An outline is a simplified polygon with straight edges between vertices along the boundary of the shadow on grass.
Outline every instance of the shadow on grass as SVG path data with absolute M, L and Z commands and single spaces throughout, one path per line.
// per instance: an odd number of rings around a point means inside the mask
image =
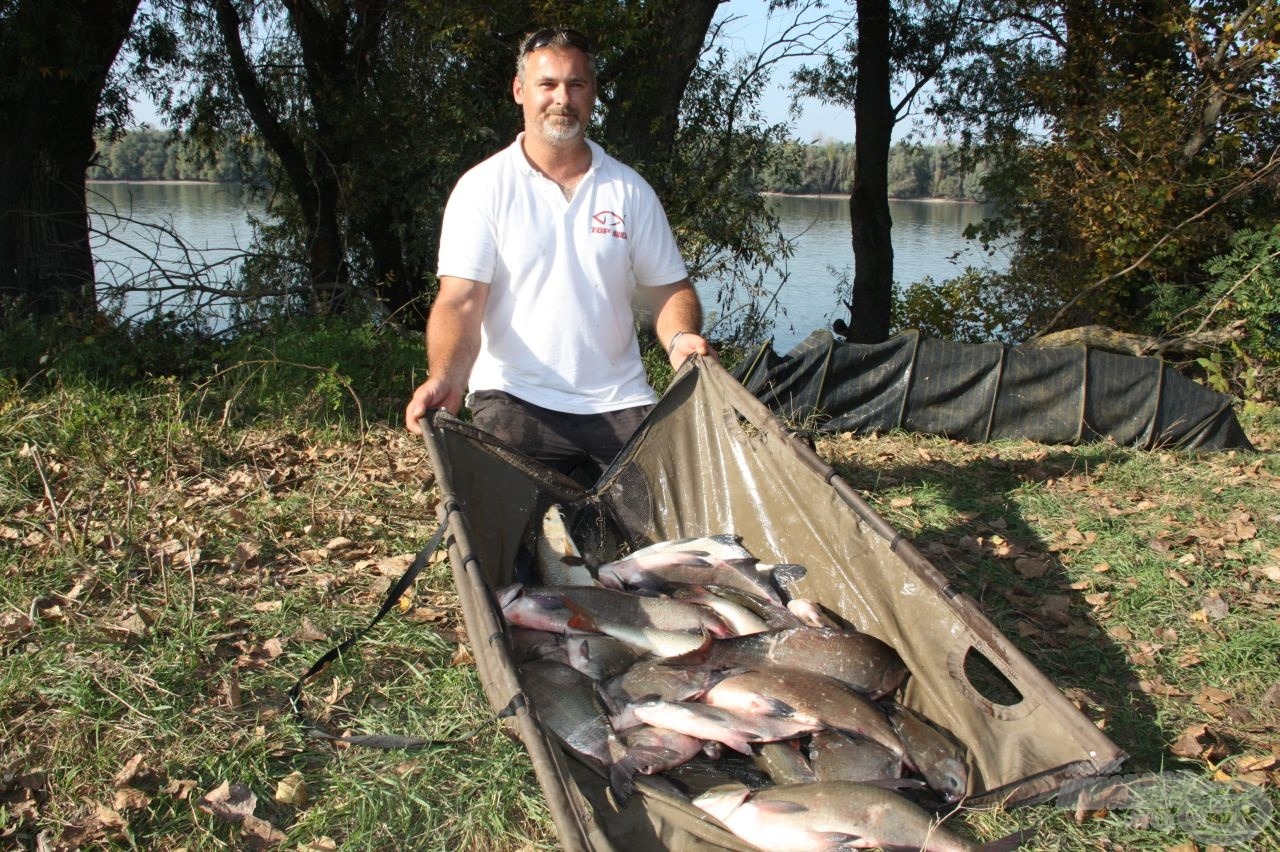
M 944 460 L 899 464 L 892 461 L 865 468 L 856 461 L 834 463 L 839 473 L 854 488 L 869 494 L 900 486 L 925 489 L 964 520 L 943 527 L 924 525 L 914 529 L 891 511 L 880 510 L 897 530 L 908 536 L 926 558 L 977 602 L 989 620 L 1130 757 L 1125 770 L 1160 770 L 1166 761 L 1168 735 L 1155 723 L 1157 708 L 1139 686 L 1140 677 L 1124 651 L 1098 621 L 1084 589 L 1019 508 L 1012 494 L 1023 487 L 1065 475 L 1080 466 L 1079 457 L 1061 451 L 1029 459 L 981 458 L 959 464 Z M 997 556 L 989 545 L 995 536 L 1020 545 L 1022 552 L 1036 555 L 1035 571 L 1017 571 L 1014 558 Z

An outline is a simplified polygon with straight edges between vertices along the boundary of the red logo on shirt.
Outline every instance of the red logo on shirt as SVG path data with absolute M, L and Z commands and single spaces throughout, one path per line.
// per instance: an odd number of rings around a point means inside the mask
M 604 210 L 593 215 L 592 219 L 598 224 L 591 227 L 591 234 L 603 234 L 622 239 L 628 239 L 627 235 L 623 227 L 625 223 L 624 218 L 620 215 L 608 210 Z

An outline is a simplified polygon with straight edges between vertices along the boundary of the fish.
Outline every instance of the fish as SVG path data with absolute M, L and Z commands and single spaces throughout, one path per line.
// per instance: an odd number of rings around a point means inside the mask
M 629 557 L 601 565 L 598 572 L 601 585 L 617 588 L 627 587 L 656 590 L 675 585 L 719 585 L 737 589 L 766 599 L 781 606 L 783 602 L 777 592 L 754 571 L 754 560 L 725 560 L 701 554 L 685 552 L 672 552 Z
M 705 587 L 708 592 L 745 608 L 767 624 L 768 631 L 773 632 L 803 626 L 803 622 L 784 606 L 780 606 L 769 600 L 734 589 L 715 584 L 710 584 Z
M 546 631 L 513 626 L 506 632 L 516 662 L 523 662 L 540 659 L 553 659 L 559 662 L 568 662 L 564 635 Z
M 629 705 L 628 710 L 636 719 L 650 725 L 679 732 L 701 739 L 719 742 L 743 754 L 752 755 L 750 744 L 785 739 L 816 730 L 820 725 L 774 716 L 734 711 L 697 702 L 670 702 L 655 698 Z
M 742 712 L 772 715 L 811 725 L 816 729 L 830 727 L 854 733 L 872 740 L 898 755 L 904 755 L 904 748 L 884 712 L 872 701 L 835 678 L 796 669 L 769 669 L 731 674 L 710 688 L 701 699 L 711 706 Z
M 926 852 L 1005 852 L 1018 848 L 1027 838 L 1023 831 L 984 845 L 967 840 L 939 823 L 928 811 L 895 792 L 877 786 L 844 781 L 823 781 L 813 783 L 768 787 L 753 791 L 745 785 L 727 785 L 710 790 L 693 799 L 693 804 L 722 822 L 732 833 L 755 846 L 775 852 L 834 852 L 861 848 L 908 849 Z
M 821 606 L 812 600 L 801 598 L 792 598 L 786 604 L 787 609 L 801 621 L 804 625 L 816 628 L 837 629 L 841 626 L 823 610 Z
M 821 781 L 837 780 L 862 782 L 877 781 L 902 778 L 903 762 L 901 758 L 882 746 L 868 739 L 850 736 L 838 730 L 825 730 L 814 733 L 809 741 L 807 751 L 809 762 L 816 780 Z
M 742 545 L 740 536 L 728 533 L 705 536 L 680 538 L 658 542 L 641 548 L 629 554 L 631 558 L 663 553 L 682 552 L 693 552 L 724 560 L 756 558 Z
M 875 700 L 894 692 L 908 676 L 908 670 L 896 652 L 882 640 L 858 631 L 825 628 L 800 627 L 740 637 L 718 638 L 705 647 L 667 661 L 673 665 L 699 665 L 717 668 L 783 668 L 812 672 L 832 677 Z
M 761 744 L 754 747 L 753 754 L 756 765 L 769 776 L 775 785 L 807 783 L 817 780 L 814 770 L 799 747 L 799 740 L 786 740 Z M 812 735 L 816 737 L 823 732 L 819 731 Z
M 651 658 L 638 661 L 625 672 L 606 681 L 602 687 L 603 692 L 620 705 L 636 702 L 649 697 L 657 697 L 670 701 L 683 701 L 693 699 L 703 694 L 712 685 L 723 677 L 723 673 L 710 670 L 666 666 L 661 659 Z
M 691 799 L 714 788 L 730 785 L 743 785 L 752 791 L 773 785 L 771 779 L 750 760 L 742 755 L 731 752 L 723 757 L 710 759 L 696 758 L 667 771 L 662 774 L 671 780 Z
M 890 702 L 886 704 L 890 722 L 904 746 L 908 763 L 923 776 L 929 787 L 948 803 L 953 803 L 963 798 L 967 790 L 968 772 L 964 749 L 918 713 L 901 704 Z
M 666 630 L 657 628 L 638 626 L 622 621 L 611 621 L 587 612 L 570 599 L 566 604 L 573 613 L 566 625 L 571 629 L 601 633 L 619 640 L 641 651 L 651 653 L 658 657 L 671 657 L 689 653 L 706 644 L 709 639 L 705 634 L 696 634 L 680 630 Z
M 607 588 L 577 587 L 541 587 L 524 592 L 556 597 L 600 621 L 670 631 L 680 631 L 726 637 L 733 635 L 732 631 L 715 612 L 704 606 L 667 597 L 641 594 Z
M 769 631 L 769 624 L 749 608 L 740 603 L 731 596 L 723 595 L 701 586 L 692 586 L 672 590 L 673 597 L 680 600 L 686 600 L 706 606 L 718 614 L 736 636 L 750 635 Z
M 561 596 L 520 588 L 514 596 L 500 595 L 499 600 L 504 618 L 511 625 L 522 628 L 560 634 L 582 633 L 582 629 L 576 629 L 569 626 L 569 621 L 575 613 L 566 606 Z
M 634 766 L 639 774 L 651 775 L 672 769 L 703 753 L 703 741 L 690 735 L 648 725 L 641 725 L 625 731 L 619 735 L 627 749 L 627 758 L 629 765 Z
M 567 665 L 548 661 L 532 661 L 520 668 L 522 682 L 530 697 L 537 717 L 571 750 L 594 760 L 606 769 L 614 799 L 624 806 L 634 789 L 634 777 L 638 769 L 628 758 L 626 745 L 617 736 L 602 705 L 597 698 L 595 684 L 590 678 Z
M 562 507 L 558 504 L 551 504 L 545 513 L 535 542 L 536 564 L 541 582 L 548 586 L 597 586 L 596 582 L 579 549 L 570 535 L 564 520 Z
M 597 681 L 602 681 L 626 671 L 644 652 L 632 644 L 608 635 L 584 635 L 562 640 L 565 660 L 569 665 Z

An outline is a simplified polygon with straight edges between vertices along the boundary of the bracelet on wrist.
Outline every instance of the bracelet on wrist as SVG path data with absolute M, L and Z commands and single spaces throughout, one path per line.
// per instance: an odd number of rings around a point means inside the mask
M 673 353 L 676 341 L 682 335 L 695 333 L 684 330 L 675 332 L 668 343 L 668 353 L 669 357 Z

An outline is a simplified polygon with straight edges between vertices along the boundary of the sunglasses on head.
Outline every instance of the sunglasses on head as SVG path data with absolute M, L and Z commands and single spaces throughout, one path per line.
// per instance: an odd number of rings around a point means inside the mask
M 569 46 L 577 49 L 589 55 L 593 54 L 589 40 L 581 33 L 572 29 L 561 27 L 554 27 L 539 30 L 526 37 L 521 46 L 520 54 L 525 55 L 533 51 L 550 46 L 559 47 Z

